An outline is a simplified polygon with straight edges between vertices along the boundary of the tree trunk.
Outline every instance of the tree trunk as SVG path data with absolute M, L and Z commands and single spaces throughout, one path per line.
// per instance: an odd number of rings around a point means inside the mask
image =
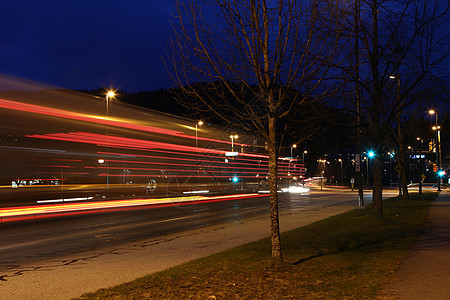
M 278 195 L 277 192 L 277 174 L 278 146 L 276 134 L 276 117 L 271 116 L 269 119 L 269 139 L 268 143 L 269 161 L 269 176 L 270 198 L 271 231 L 271 250 L 273 263 L 276 265 L 281 265 L 283 262 L 281 247 L 279 224 Z
M 379 77 L 379 70 L 380 60 L 378 38 L 378 0 L 372 0 L 372 8 L 373 26 L 372 30 L 373 40 L 373 50 L 370 56 L 370 63 L 372 76 L 373 96 L 373 103 L 371 117 L 371 123 L 374 141 L 376 146 L 373 169 L 373 195 L 372 199 L 373 209 L 373 213 L 379 215 L 383 215 L 382 190 L 382 180 L 383 168 L 382 155 L 384 136 L 381 127 L 382 96 L 382 94 Z

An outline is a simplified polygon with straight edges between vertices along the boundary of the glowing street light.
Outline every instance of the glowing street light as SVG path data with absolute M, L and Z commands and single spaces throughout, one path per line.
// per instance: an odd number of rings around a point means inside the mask
M 293 157 L 293 149 L 297 147 L 296 143 L 295 145 L 294 143 L 291 147 L 291 157 Z
M 196 148 L 198 148 L 198 126 L 202 126 L 203 124 L 203 120 L 202 122 L 201 120 L 197 122 L 195 126 L 195 132 L 196 136 L 195 134 L 196 140 L 195 138 L 196 142 Z
M 433 110 L 429 110 L 429 114 L 432 115 L 434 114 L 436 117 L 435 122 L 435 126 L 433 126 L 433 130 L 436 130 L 437 136 L 437 145 L 436 150 L 437 158 L 438 170 L 441 170 L 442 166 L 442 157 L 441 148 L 440 131 L 440 127 L 438 124 L 438 112 L 432 109 Z M 441 181 L 442 177 L 440 176 L 439 175 L 437 179 L 438 183 L 438 191 L 441 191 Z
M 106 96 L 106 113 L 107 117 L 106 122 L 106 127 L 107 133 L 106 135 L 107 141 L 106 145 L 107 149 L 107 153 L 108 151 L 109 145 L 108 147 L 109 141 L 108 142 L 109 129 L 109 103 L 110 99 L 114 98 L 115 96 L 115 92 L 113 91 L 107 91 Z M 106 172 L 107 182 L 106 186 L 107 190 L 107 195 L 109 191 L 109 167 L 107 162 L 105 163 L 106 167 Z
M 108 91 L 106 94 L 106 105 L 107 113 L 107 117 L 109 117 L 109 102 L 110 98 L 114 98 L 115 96 L 115 92 L 113 91 Z
M 237 140 L 239 136 L 237 135 L 230 135 L 232 146 L 232 151 L 230 152 L 234 152 L 234 141 L 236 138 Z
M 375 156 L 375 152 L 373 151 L 369 151 L 367 154 L 366 160 L 367 176 L 367 185 L 369 185 L 369 158 L 373 158 Z

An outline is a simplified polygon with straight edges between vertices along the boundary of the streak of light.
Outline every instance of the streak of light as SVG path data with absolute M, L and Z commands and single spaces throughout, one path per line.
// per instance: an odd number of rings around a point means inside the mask
M 216 173 L 229 173 L 233 171 L 231 170 L 206 170 L 203 168 L 217 168 L 222 169 L 226 167 L 211 166 L 195 165 L 184 165 L 187 166 L 201 167 L 201 169 L 171 169 L 165 168 L 164 171 L 169 172 L 195 172 Z M 144 171 L 161 171 L 161 168 L 133 168 L 127 167 L 127 170 Z M 99 167 L 99 169 L 121 170 L 124 168 L 122 167 Z M 258 174 L 261 172 L 253 171 L 243 171 L 239 170 L 239 173 L 252 174 Z M 172 165 L 168 163 L 167 163 L 163 165 Z M 244 169 L 253 169 L 251 168 L 241 168 Z M 148 163 L 151 164 L 153 163 Z
M 146 150 L 154 148 L 163 149 L 171 149 L 180 151 L 197 152 L 200 150 L 203 152 L 224 155 L 226 151 L 207 148 L 209 149 L 200 149 L 196 147 L 166 143 L 144 140 L 106 135 L 79 132 L 63 133 L 37 135 L 31 135 L 27 137 L 55 140 L 94 144 L 98 146 L 115 147 L 122 147 L 130 149 Z M 240 153 L 240 155 L 247 156 L 254 156 L 249 153 Z
M 256 154 L 244 153 L 239 153 L 239 158 L 236 159 L 244 160 L 241 156 L 255 157 L 259 159 L 268 159 L 267 155 Z M 171 154 L 175 154 L 179 155 L 180 153 L 178 152 L 170 151 L 164 150 L 166 151 L 160 150 L 150 149 L 146 149 L 147 152 L 154 152 Z M 187 156 L 204 157 L 215 157 L 209 155 L 203 154 L 196 152 L 198 153 L 182 153 L 182 154 Z M 246 159 L 248 160 L 246 161 L 256 161 L 254 160 Z M 208 149 L 203 149 L 199 148 L 199 150 L 206 150 Z M 135 156 L 134 153 L 133 155 L 129 155 L 131 156 Z M 224 153 L 227 151 L 223 151 Z M 268 161 L 265 162 L 268 163 Z M 124 154 L 119 154 L 122 155 Z
M 59 161 L 74 162 L 83 162 L 82 160 L 76 159 L 51 159 L 55 161 Z
M 40 167 L 57 168 L 74 168 L 73 166 L 61 165 L 18 165 L 16 166 L 25 167 Z
M 162 178 L 160 177 L 169 178 L 211 178 L 211 175 L 201 175 L 191 174 L 192 173 L 184 175 L 162 174 L 130 174 L 126 176 L 133 177 L 147 177 L 152 178 L 156 177 Z M 232 178 L 232 176 L 228 175 L 215 175 L 212 177 L 217 178 Z M 108 173 L 109 178 L 110 177 L 123 177 L 123 174 L 112 174 Z M 243 175 L 238 177 L 242 178 L 253 178 L 256 176 L 250 175 Z M 107 176 L 106 172 L 101 174 L 97 175 L 103 177 Z M 277 176 L 280 178 L 291 178 L 291 176 Z M 73 173 L 69 173 L 67 174 L 71 174 Z
M 64 202 L 81 201 L 85 201 L 93 199 L 93 197 L 81 197 L 76 198 L 71 198 L 59 199 L 43 200 L 39 200 L 36 202 L 40 204 L 43 203 L 55 203 Z
M 109 163 L 117 163 L 138 164 L 158 165 L 171 166 L 179 166 L 199 168 L 215 168 L 226 169 L 224 168 L 232 169 L 235 167 L 231 166 L 216 166 L 212 165 L 192 164 L 180 164 L 164 162 L 154 162 L 132 161 L 110 160 L 105 160 Z M 262 170 L 259 168 L 243 167 L 239 167 L 241 171 L 242 170 L 244 169 L 249 170 Z M 186 169 L 184 170 L 176 170 L 179 171 L 198 171 L 195 169 Z M 150 170 L 160 170 L 160 168 L 158 169 L 147 169 Z M 139 168 L 127 168 L 130 169 L 141 169 Z M 255 171 L 256 172 L 246 172 L 249 173 L 259 173 Z M 166 168 L 163 170 L 171 170 Z M 266 169 L 261 169 L 268 171 L 267 167 Z M 107 168 L 105 167 L 98 167 L 101 168 Z M 120 169 L 119 167 L 116 169 Z
M 25 151 L 29 152 L 33 151 L 40 152 L 44 152 L 48 153 L 52 152 L 59 153 L 66 153 L 66 151 L 64 150 L 47 149 L 39 148 L 20 147 L 14 146 L 0 146 L 0 148 L 11 149 Z
M 203 203 L 207 203 L 262 197 L 261 195 L 255 194 L 237 194 L 235 195 L 209 196 L 193 196 L 183 197 L 161 198 L 150 198 L 132 199 L 120 200 L 102 201 L 78 203 L 67 203 L 29 206 L 6 208 L 0 209 L 0 223 L 6 222 L 35 219 L 56 216 L 63 216 L 87 213 L 104 212 L 120 209 L 127 209 L 148 207 L 149 208 L 166 207 L 176 205 L 190 205 L 194 202 Z
M 52 116 L 75 120 L 83 121 L 92 123 L 131 129 L 142 131 L 162 134 L 191 139 L 196 139 L 195 135 L 188 135 L 183 132 L 150 126 L 148 125 L 136 124 L 127 120 L 121 121 L 123 120 L 114 119 L 110 117 L 97 116 L 79 113 L 42 106 L 8 100 L 4 99 L 0 99 L 0 108 L 3 108 Z M 232 142 L 202 137 L 197 137 L 198 140 L 223 143 L 225 144 L 229 144 Z M 236 143 L 237 145 L 248 146 L 250 145 Z
M 209 193 L 209 190 L 198 190 L 196 191 L 188 191 L 182 193 L 184 194 L 205 194 Z
M 305 193 L 310 191 L 310 189 L 308 188 L 303 187 L 299 186 L 291 186 L 288 188 L 282 188 L 283 193 L 284 192 L 295 193 Z
M 222 159 L 224 158 L 219 156 L 203 155 L 193 154 L 182 152 L 184 153 L 175 152 L 161 151 L 157 152 L 161 152 L 180 155 L 193 155 L 197 157 L 202 156 L 202 157 L 213 158 L 217 160 L 211 160 L 195 159 L 195 162 L 218 163 L 219 164 L 228 164 Z M 112 152 L 106 152 L 98 151 L 97 154 L 107 155 L 111 155 L 127 157 L 136 157 L 160 159 L 168 159 L 169 157 L 137 154 L 127 154 Z M 232 162 L 235 164 L 252 165 L 259 166 L 256 160 L 246 160 L 254 163 L 246 163 Z M 170 159 L 172 160 L 187 161 L 192 162 L 192 158 L 188 158 L 170 157 Z M 262 167 L 268 167 L 268 161 L 266 161 L 261 163 Z M 244 160 L 246 159 L 241 159 Z
M 70 133 L 63 133 L 36 135 L 26 135 L 29 137 L 53 140 L 57 140 L 74 142 L 90 144 L 94 144 L 98 146 L 113 147 L 124 147 L 130 149 L 141 149 L 145 150 L 154 148 L 163 149 L 171 149 L 181 151 L 197 152 L 201 150 L 208 153 L 224 154 L 227 151 L 212 149 L 199 149 L 195 147 L 151 141 L 107 135 L 79 132 L 72 132 Z

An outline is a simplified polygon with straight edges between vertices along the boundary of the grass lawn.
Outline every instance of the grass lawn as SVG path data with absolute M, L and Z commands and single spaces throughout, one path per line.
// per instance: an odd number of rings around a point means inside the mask
M 101 289 L 95 293 L 83 295 L 80 299 L 277 299 L 285 298 L 305 299 L 349 299 L 376 298 L 380 290 L 407 255 L 409 248 L 421 233 L 430 203 L 438 193 L 424 193 L 423 195 L 411 194 L 411 200 L 407 202 L 394 198 L 384 201 L 384 217 L 377 217 L 371 214 L 370 209 L 356 209 L 282 234 L 282 248 L 286 265 L 276 268 L 271 265 L 270 242 L 268 238 L 200 259 L 108 289 Z

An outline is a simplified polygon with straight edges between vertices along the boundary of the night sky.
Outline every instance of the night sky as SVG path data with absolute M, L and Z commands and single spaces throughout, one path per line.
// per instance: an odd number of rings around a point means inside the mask
M 160 89 L 174 86 L 169 78 L 162 59 L 165 55 L 171 30 L 171 16 L 175 13 L 174 0 L 1 0 L 0 5 L 0 73 L 64 88 L 89 90 L 101 87 L 120 89 L 128 92 Z M 448 60 L 442 64 L 446 67 L 441 70 L 445 75 L 448 70 Z M 447 19 L 445 28 L 449 28 Z
M 74 0 L 70 1 L 58 0 L 1 0 L 0 5 L 0 74 L 4 74 L 71 89 L 93 89 L 103 86 L 129 91 L 152 90 L 171 86 L 162 58 L 167 47 L 167 43 L 171 30 L 170 21 L 174 6 L 172 0 Z

